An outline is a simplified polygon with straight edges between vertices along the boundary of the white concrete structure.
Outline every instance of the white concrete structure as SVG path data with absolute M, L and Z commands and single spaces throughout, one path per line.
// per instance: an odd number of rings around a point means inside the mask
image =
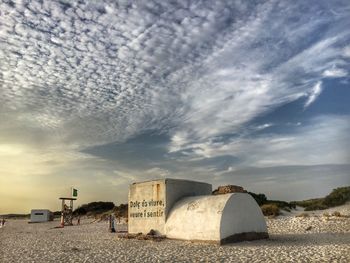
M 188 197 L 182 199 L 175 205 L 170 213 L 166 223 L 166 236 L 170 238 L 188 240 L 194 240 L 209 241 L 222 244 L 230 242 L 268 238 L 266 222 L 260 208 L 256 202 L 249 194 L 243 193 L 234 193 L 232 194 Z
M 210 195 L 212 191 L 212 187 L 210 184 L 185 180 L 169 179 L 161 179 L 156 180 L 130 184 L 129 195 L 128 228 L 128 233 L 142 233 L 147 234 L 152 229 L 154 230 L 159 234 L 165 235 L 165 223 L 170 210 L 175 203 L 182 198 L 187 196 L 206 195 Z
M 30 222 L 33 223 L 39 222 L 43 222 L 52 221 L 53 219 L 53 214 L 50 210 L 44 209 L 34 209 L 32 210 L 31 211 Z
M 222 244 L 235 241 L 259 239 L 268 237 L 266 223 L 260 208 L 254 199 L 248 193 L 238 193 L 218 195 L 212 195 L 212 188 L 210 184 L 184 180 L 166 179 L 157 180 L 131 184 L 129 191 L 129 199 L 128 232 L 132 234 L 139 233 L 147 234 L 153 229 L 159 234 L 165 235 L 169 238 L 187 240 L 195 240 L 208 241 Z

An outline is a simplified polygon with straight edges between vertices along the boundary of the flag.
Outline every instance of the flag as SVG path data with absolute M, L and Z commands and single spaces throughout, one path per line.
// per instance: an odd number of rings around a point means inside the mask
M 78 190 L 73 188 L 72 189 L 72 197 L 77 197 L 78 195 Z

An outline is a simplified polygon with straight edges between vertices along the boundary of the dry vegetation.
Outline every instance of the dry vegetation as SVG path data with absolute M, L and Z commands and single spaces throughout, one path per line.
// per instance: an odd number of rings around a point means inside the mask
M 346 186 L 348 187 L 340 187 L 333 190 L 330 194 L 323 198 L 312 199 L 300 201 L 296 201 L 292 202 L 293 204 L 304 207 L 306 212 L 307 211 L 318 210 L 322 210 L 333 207 L 345 204 L 348 201 L 350 201 L 350 186 Z
M 273 204 L 265 204 L 261 206 L 261 209 L 264 215 L 267 216 L 274 217 L 279 215 L 280 214 L 280 210 L 277 205 Z

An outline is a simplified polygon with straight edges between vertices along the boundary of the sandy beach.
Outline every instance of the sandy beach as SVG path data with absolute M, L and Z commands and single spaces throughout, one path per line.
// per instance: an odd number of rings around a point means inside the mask
M 273 219 L 267 219 L 270 238 L 266 240 L 236 243 L 222 246 L 204 243 L 169 240 L 160 241 L 120 239 L 116 234 L 107 232 L 108 222 L 91 223 L 93 219 L 85 219 L 80 226 L 65 227 L 64 229 L 54 228 L 60 223 L 56 221 L 46 223 L 28 224 L 26 220 L 9 220 L 5 226 L 0 229 L 0 262 L 350 262 L 350 217 L 324 216 L 325 213 L 332 214 L 335 210 L 346 216 L 350 216 L 350 204 L 335 208 L 314 212 L 309 212 L 307 217 L 297 217 L 303 211 L 294 211 Z M 125 229 L 126 225 L 119 225 L 119 229 Z

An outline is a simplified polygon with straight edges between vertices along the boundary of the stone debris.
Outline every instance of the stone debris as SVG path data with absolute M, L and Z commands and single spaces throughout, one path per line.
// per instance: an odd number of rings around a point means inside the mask
M 158 235 L 155 233 L 157 232 L 152 229 L 149 233 L 145 235 L 146 234 L 139 233 L 135 234 L 125 233 L 118 234 L 118 238 L 123 239 L 129 239 L 146 240 L 150 240 L 158 242 L 164 240 L 166 237 L 163 235 Z
M 213 191 L 213 195 L 225 194 L 230 193 L 247 193 L 247 192 L 243 187 L 235 185 L 227 185 L 225 186 L 220 186 L 215 190 Z
M 146 234 L 149 236 L 153 236 L 157 235 L 156 231 L 152 229 L 149 231 L 150 232 Z

